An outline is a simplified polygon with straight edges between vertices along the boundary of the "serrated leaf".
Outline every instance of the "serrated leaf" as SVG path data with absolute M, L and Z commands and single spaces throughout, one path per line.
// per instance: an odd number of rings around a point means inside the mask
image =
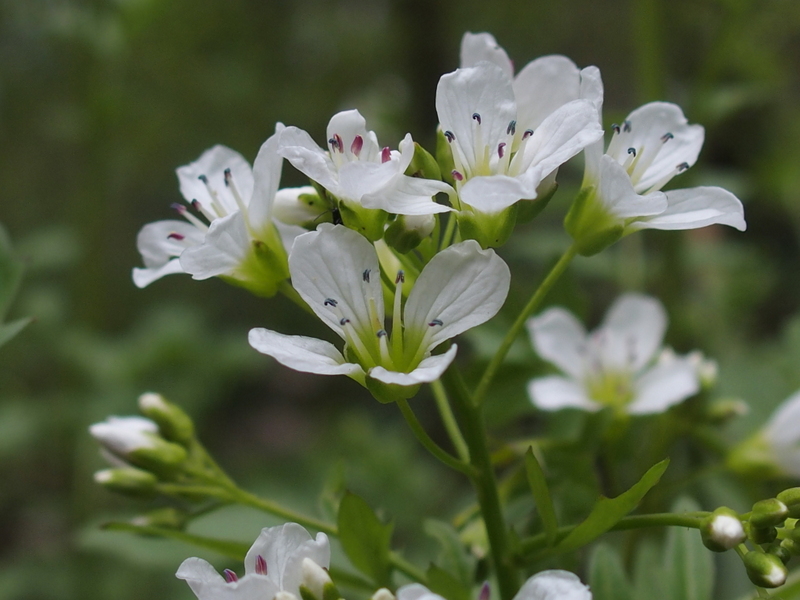
M 543 524 L 548 547 L 553 546 L 557 539 L 558 524 L 552 500 L 543 471 L 533 452 L 532 446 L 530 446 L 525 455 L 525 461 L 527 477 L 538 512 Z
M 616 550 L 607 544 L 601 543 L 594 547 L 589 562 L 589 581 L 592 592 L 593 600 L 632 600 L 632 590 L 621 560 Z
M 348 491 L 342 499 L 339 507 L 338 520 L 339 539 L 345 553 L 355 567 L 367 576 L 372 578 L 379 587 L 390 587 L 390 572 L 389 565 L 390 543 L 393 528 L 392 524 L 384 525 L 365 501 Z
M 437 561 L 443 569 L 454 575 L 461 584 L 469 589 L 472 585 L 475 562 L 474 557 L 468 552 L 455 528 L 448 523 L 432 519 L 426 519 L 423 526 L 425 533 L 439 541 L 440 549 Z
M 614 498 L 601 497 L 595 505 L 587 518 L 556 546 L 556 550 L 560 552 L 567 552 L 583 547 L 610 529 L 637 506 L 646 493 L 657 484 L 669 464 L 669 459 L 665 459 L 649 469 L 639 481 L 627 491 Z
M 667 572 L 667 577 L 674 582 L 672 589 L 672 600 L 710 600 L 713 589 L 714 573 L 714 567 L 711 553 L 705 547 L 698 532 L 694 529 L 673 527 L 668 531 L 665 549 L 665 565 Z M 699 510 L 698 505 L 693 501 L 685 498 L 678 501 L 673 507 L 673 513 L 692 512 Z
M 466 586 L 450 573 L 432 563 L 427 572 L 427 587 L 433 592 L 449 600 L 472 600 L 471 590 L 470 586 Z
M 248 544 L 212 538 L 190 534 L 180 530 L 153 526 L 142 526 L 127 522 L 111 522 L 102 526 L 105 530 L 120 531 L 126 531 L 142 535 L 168 538 L 180 541 L 195 546 L 213 551 L 219 554 L 242 562 L 249 548 Z

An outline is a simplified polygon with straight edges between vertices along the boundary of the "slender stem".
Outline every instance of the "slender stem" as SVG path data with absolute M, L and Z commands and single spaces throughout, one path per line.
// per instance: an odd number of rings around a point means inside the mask
M 499 496 L 497 483 L 488 448 L 486 431 L 481 407 L 474 403 L 453 364 L 444 374 L 446 384 L 460 416 L 465 440 L 469 449 L 470 463 L 475 471 L 471 478 L 477 497 L 486 529 L 500 592 L 501 600 L 510 600 L 519 588 L 518 572 L 514 564 L 508 537 L 508 532 Z
M 551 270 L 532 296 L 507 333 L 502 342 L 486 369 L 473 395 L 473 400 L 478 406 L 482 403 L 495 375 L 505 358 L 515 339 L 524 326 L 526 320 L 540 305 L 547 294 L 566 269 L 577 253 L 577 248 L 574 243 L 565 252 Z
M 433 441 L 424 429 L 406 400 L 403 399 L 396 402 L 402 413 L 407 423 L 418 440 L 431 454 L 447 466 L 464 474 L 470 478 L 474 475 L 472 468 L 467 464 L 456 458 L 444 450 Z
M 272 501 L 261 498 L 234 486 L 228 490 L 233 500 L 240 504 L 251 507 L 299 524 L 325 533 L 334 536 L 338 535 L 337 529 L 335 525 L 331 524 L 284 507 Z
M 452 211 L 448 216 L 447 224 L 443 235 L 441 239 L 440 250 L 443 250 L 449 246 L 453 237 L 457 220 L 455 215 Z
M 431 383 L 431 386 L 439 412 L 445 427 L 456 450 L 461 460 L 465 462 L 469 462 L 469 450 L 453 413 L 450 404 L 446 391 L 441 381 L 437 380 Z
M 397 570 L 406 575 L 413 580 L 425 584 L 427 583 L 427 577 L 424 572 L 405 559 L 395 551 L 391 551 L 389 557 L 390 564 Z

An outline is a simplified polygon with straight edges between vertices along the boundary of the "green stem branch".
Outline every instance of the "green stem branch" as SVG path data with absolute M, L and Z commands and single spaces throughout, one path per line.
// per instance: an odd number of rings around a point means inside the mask
M 469 462 L 469 450 L 452 411 L 447 393 L 443 385 L 439 379 L 431 383 L 431 386 L 438 409 L 444 425 L 453 444 L 461 460 L 465 462 Z

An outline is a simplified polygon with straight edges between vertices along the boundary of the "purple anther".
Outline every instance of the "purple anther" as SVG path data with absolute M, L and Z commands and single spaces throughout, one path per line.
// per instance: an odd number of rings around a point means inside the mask
M 370 269 L 367 269 L 363 271 L 362 275 L 362 279 L 364 282 L 369 283 L 370 281 Z
M 662 143 L 666 143 L 668 141 L 672 139 L 674 139 L 674 135 L 670 132 L 666 132 L 660 139 Z
M 449 131 L 444 131 L 444 135 L 446 139 L 449 143 L 453 142 L 455 138 L 455 136 L 452 132 L 448 130 Z
M 403 270 L 399 270 L 396 275 L 395 284 L 402 283 L 406 282 L 405 281 L 405 277 L 404 272 Z
M 350 150 L 355 156 L 359 156 L 360 153 L 363 147 L 363 139 L 361 135 L 356 135 L 351 145 Z
M 381 154 L 381 162 L 384 163 L 389 162 L 391 159 L 391 151 L 389 147 L 387 146 L 382 149 Z
M 344 151 L 344 147 L 342 139 L 339 135 L 340 134 L 334 134 L 333 137 L 336 142 L 336 146 L 339 151 L 343 153 Z
M 193 209 L 199 212 L 202 210 L 202 206 L 200 202 L 196 199 L 192 199 L 191 204 Z
M 637 153 L 635 148 L 631 147 L 630 146 L 627 150 L 627 153 L 635 158 Z
M 524 131 L 522 138 L 524 140 L 532 136 L 534 133 L 533 129 L 528 129 Z
M 259 555 L 256 558 L 255 566 L 255 570 L 256 574 L 263 575 L 268 575 L 268 568 L 267 563 L 263 556 Z
M 175 232 L 171 232 L 167 237 L 169 239 L 173 239 L 179 241 L 185 240 L 185 236 L 181 234 Z
M 688 170 L 690 166 L 688 162 L 684 162 L 676 166 L 678 172 L 682 172 Z
M 229 569 L 224 569 L 223 574 L 227 583 L 231 583 L 236 582 L 238 581 L 238 577 L 235 572 Z
M 482 121 L 481 118 L 480 114 L 476 112 L 477 113 L 473 113 L 472 118 L 474 120 L 480 125 Z
M 443 322 L 439 319 L 433 319 L 432 321 L 428 323 L 429 328 L 430 327 L 439 326 L 443 326 Z
M 479 593 L 478 600 L 489 600 L 491 591 L 490 585 L 488 581 L 485 581 L 481 587 L 481 589 Z
M 617 124 L 615 123 L 611 125 L 611 129 L 613 130 L 615 134 L 619 134 L 621 130 L 620 126 Z
M 500 158 L 503 158 L 505 150 L 505 148 L 507 144 L 505 143 L 500 143 L 498 146 L 498 154 Z
M 208 185 L 208 179 L 206 175 L 204 174 L 202 174 L 198 176 L 198 179 L 204 183 L 204 184 Z
M 458 171 L 454 169 L 451 173 L 451 174 L 455 180 L 459 181 L 459 182 L 464 180 L 464 178 L 462 174 Z
M 632 127 L 631 122 L 627 120 L 624 120 L 622 130 L 627 133 L 631 131 Z
M 507 127 L 507 135 L 514 135 L 516 130 L 516 124 L 517 124 L 516 120 L 511 120 L 513 121 L 510 121 Z
M 171 208 L 177 212 L 182 215 L 187 211 L 186 207 L 178 203 L 171 203 Z
M 338 303 L 336 300 L 330 298 L 326 298 L 324 302 L 324 306 L 337 307 Z

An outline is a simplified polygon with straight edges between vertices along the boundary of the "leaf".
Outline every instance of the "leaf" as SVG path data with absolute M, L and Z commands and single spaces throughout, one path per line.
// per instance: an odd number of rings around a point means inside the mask
M 448 572 L 432 563 L 427 572 L 427 586 L 432 592 L 450 600 L 472 600 L 471 587 L 464 584 Z
M 235 560 L 243 561 L 249 548 L 248 544 L 212 538 L 190 534 L 180 530 L 153 526 L 136 525 L 128 522 L 111 522 L 102 526 L 106 530 L 131 532 L 139 534 L 173 539 L 202 548 L 208 549 Z
M 538 512 L 543 523 L 546 538 L 548 546 L 553 546 L 557 540 L 558 524 L 552 500 L 543 471 L 533 452 L 533 447 L 530 445 L 525 455 L 525 460 L 527 476 Z
M 443 569 L 454 575 L 459 582 L 468 589 L 472 587 L 475 559 L 466 549 L 456 529 L 448 523 L 433 519 L 426 519 L 423 525 L 424 532 L 439 541 L 440 549 L 437 561 Z
M 651 540 L 642 540 L 637 546 L 634 562 L 634 600 L 652 600 L 656 598 L 667 598 L 672 594 L 671 590 L 674 582 L 670 580 L 662 564 L 661 549 L 660 545 Z
M 568 552 L 584 546 L 609 530 L 636 507 L 647 492 L 657 484 L 669 463 L 669 459 L 665 459 L 649 469 L 639 481 L 627 491 L 612 499 L 601 497 L 587 518 L 556 546 L 556 551 L 561 552 Z
M 366 502 L 348 491 L 342 499 L 339 507 L 338 520 L 338 528 L 340 541 L 346 555 L 357 569 L 374 580 L 379 587 L 390 587 L 390 571 L 389 567 L 390 541 L 393 528 L 393 524 L 383 525 Z
M 616 550 L 607 544 L 601 543 L 594 547 L 589 562 L 589 581 L 592 592 L 593 600 L 632 600 L 632 592 L 631 585 L 627 577 L 621 560 Z
M 673 600 L 710 600 L 713 588 L 714 574 L 714 567 L 711 553 L 703 545 L 699 534 L 695 529 L 673 527 L 668 531 L 665 549 L 665 564 L 668 578 L 673 582 L 672 596 Z M 684 497 L 676 503 L 672 509 L 674 513 L 691 512 L 700 510 L 695 502 Z

